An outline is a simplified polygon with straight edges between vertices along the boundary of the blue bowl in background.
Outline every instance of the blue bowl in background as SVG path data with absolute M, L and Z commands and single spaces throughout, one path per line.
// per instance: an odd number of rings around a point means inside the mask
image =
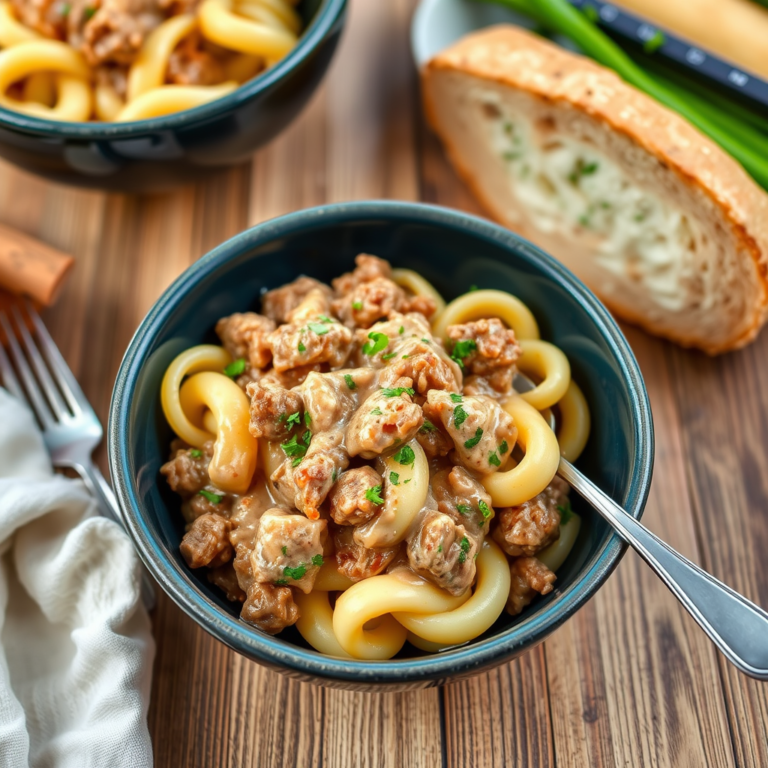
M 273 67 L 226 96 L 196 108 L 164 116 L 126 123 L 64 122 L 36 118 L 0 107 L 0 156 L 21 168 L 51 180 L 82 186 L 120 192 L 158 191 L 199 179 L 217 169 L 244 161 L 260 146 L 269 141 L 291 122 L 308 101 L 327 70 L 340 37 L 346 16 L 347 0 L 301 0 L 297 8 L 304 21 L 305 29 L 295 48 Z
M 489 631 L 461 648 L 434 655 L 404 649 L 397 658 L 382 663 L 331 658 L 313 651 L 293 627 L 272 638 L 238 619 L 239 605 L 232 604 L 200 573 L 189 569 L 178 551 L 184 527 L 178 500 L 158 474 L 173 438 L 160 407 L 160 384 L 166 367 L 179 352 L 195 344 L 217 342 L 213 329 L 218 317 L 260 307 L 260 293 L 306 274 L 327 282 L 351 268 L 356 254 L 367 251 L 422 273 L 450 301 L 473 285 L 510 291 L 528 304 L 539 322 L 542 337 L 557 344 L 569 356 L 574 378 L 583 389 L 592 410 L 593 433 L 577 465 L 613 498 L 639 519 L 649 492 L 653 461 L 653 429 L 650 407 L 639 369 L 627 342 L 605 308 L 583 284 L 560 264 L 520 237 L 496 225 L 456 211 L 412 203 L 370 201 L 308 209 L 261 224 L 230 239 L 187 269 L 153 306 L 131 342 L 119 372 L 112 400 L 109 429 L 109 452 L 112 477 L 128 529 L 143 560 L 162 587 L 183 610 L 218 639 L 253 660 L 305 681 L 356 689 L 405 689 L 434 685 L 485 670 L 517 656 L 537 644 L 579 609 L 597 590 L 617 564 L 626 547 L 596 513 L 577 497 L 573 506 L 584 518 L 577 545 L 559 572 L 555 590 L 513 618 L 504 613 Z

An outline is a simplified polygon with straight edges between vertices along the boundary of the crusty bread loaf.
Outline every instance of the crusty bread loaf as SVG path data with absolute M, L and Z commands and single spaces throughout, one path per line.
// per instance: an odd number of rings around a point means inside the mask
M 768 303 L 768 197 L 730 156 L 681 117 L 622 81 L 615 73 L 514 26 L 498 26 L 468 36 L 435 57 L 423 70 L 422 81 L 426 115 L 460 174 L 494 218 L 539 245 L 573 270 L 620 316 L 683 345 L 698 347 L 713 355 L 741 346 L 753 339 L 766 318 Z

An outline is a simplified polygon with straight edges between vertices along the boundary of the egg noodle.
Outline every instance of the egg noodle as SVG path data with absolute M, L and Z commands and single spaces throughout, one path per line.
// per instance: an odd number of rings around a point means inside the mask
M 88 36 L 89 24 L 108 26 L 110 9 L 104 0 L 94 0 L 94 6 L 86 6 L 81 27 L 73 32 L 66 27 L 72 12 L 69 3 L 61 3 L 56 27 L 40 22 L 41 31 L 27 26 L 19 19 L 11 2 L 0 1 L 0 106 L 39 118 L 78 122 L 93 120 L 123 122 L 160 116 L 196 107 L 224 96 L 281 59 L 296 45 L 303 24 L 294 6 L 298 0 L 204 0 L 191 12 L 155 17 L 156 27 L 150 24 L 131 62 L 129 54 L 102 62 L 97 56 L 105 56 L 96 42 L 86 55 L 79 47 L 49 35 L 60 35 L 76 41 Z M 192 40 L 196 41 L 188 75 L 179 82 L 168 83 L 169 62 L 177 49 Z M 98 78 L 100 68 L 111 76 Z M 205 84 L 193 82 L 194 78 L 206 80 Z
M 298 631 L 314 649 L 332 656 L 377 660 L 393 658 L 407 641 L 423 651 L 435 652 L 473 640 L 491 628 L 501 615 L 510 596 L 515 571 L 499 543 L 488 534 L 477 547 L 475 581 L 460 594 L 453 594 L 399 560 L 383 573 L 354 581 L 339 570 L 333 557 L 325 557 L 310 589 L 294 588 Z M 415 297 L 429 297 L 436 308 L 431 318 L 432 334 L 450 349 L 449 327 L 486 318 L 499 318 L 515 334 L 521 350 L 516 367 L 537 383 L 534 390 L 501 398 L 498 402 L 517 428 L 517 451 L 509 450 L 497 470 L 479 477 L 496 510 L 524 505 L 547 491 L 556 473 L 561 454 L 574 462 L 586 445 L 590 428 L 589 410 L 584 395 L 572 380 L 568 358 L 555 346 L 540 339 L 538 324 L 527 306 L 516 297 L 497 290 L 474 290 L 446 304 L 433 286 L 415 272 L 399 269 L 392 271 L 392 280 Z M 181 353 L 168 368 L 161 387 L 162 407 L 172 430 L 190 446 L 200 449 L 211 440 L 215 444 L 209 467 L 210 480 L 219 490 L 244 494 L 258 469 L 266 479 L 273 501 L 280 491 L 276 479 L 286 462 L 285 448 L 276 440 L 257 439 L 250 434 L 248 396 L 223 370 L 232 363 L 232 356 L 220 346 L 200 345 Z M 382 477 L 380 510 L 373 518 L 356 526 L 355 541 L 375 551 L 399 546 L 410 534 L 431 498 L 431 463 L 418 439 L 412 438 L 404 444 L 413 460 L 403 465 L 401 452 L 380 455 L 375 466 Z M 234 18 L 231 4 L 220 0 L 206 0 L 198 20 L 175 18 L 166 23 L 171 26 L 146 44 L 152 53 L 147 62 L 139 61 L 131 82 L 137 95 L 155 92 L 163 69 L 156 64 L 194 22 L 214 38 L 230 28 L 239 50 L 255 55 L 264 50 L 277 57 L 290 45 L 289 33 L 271 25 L 269 35 L 248 37 L 250 19 L 282 18 L 285 8 L 280 0 L 239 6 L 240 18 Z M 581 519 L 568 508 L 555 539 L 535 555 L 551 572 L 560 568 L 576 542 Z M 61 51 L 61 78 L 79 78 L 77 68 L 64 66 L 77 60 L 62 45 L 54 48 Z M 545 416 L 555 408 L 560 429 L 555 436 Z M 354 384 L 346 374 L 351 398 L 365 387 Z

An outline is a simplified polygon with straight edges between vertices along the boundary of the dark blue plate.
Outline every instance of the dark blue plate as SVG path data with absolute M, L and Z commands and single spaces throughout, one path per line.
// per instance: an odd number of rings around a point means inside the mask
M 125 355 L 114 390 L 109 427 L 109 451 L 112 476 L 130 534 L 150 571 L 179 606 L 214 636 L 251 659 L 300 679 L 342 687 L 363 689 L 423 687 L 470 675 L 508 660 L 539 643 L 591 597 L 616 566 L 625 548 L 604 522 L 577 498 L 574 505 L 584 521 L 576 547 L 558 574 L 557 589 L 513 619 L 505 613 L 490 630 L 465 647 L 429 656 L 406 646 L 398 658 L 385 662 L 351 661 L 324 656 L 310 649 L 293 628 L 273 638 L 239 620 L 238 608 L 207 582 L 204 573 L 189 570 L 178 551 L 184 528 L 178 501 L 157 472 L 168 455 L 172 435 L 161 412 L 159 390 L 163 372 L 174 357 L 188 346 L 217 340 L 212 330 L 218 317 L 259 307 L 260 293 L 306 274 L 326 281 L 352 268 L 355 255 L 366 251 L 422 273 L 450 301 L 473 285 L 510 291 L 527 303 L 539 321 L 542 337 L 560 346 L 571 360 L 574 377 L 583 389 L 592 409 L 593 433 L 578 466 L 636 517 L 641 516 L 649 491 L 653 459 L 653 429 L 649 403 L 636 361 L 617 325 L 593 294 L 562 265 L 513 233 L 478 218 L 437 207 L 408 203 L 375 201 L 334 205 L 297 212 L 254 227 L 227 241 L 186 270 L 159 299 L 140 326 Z
M 305 105 L 323 77 L 335 51 L 345 20 L 347 0 L 301 0 L 298 9 L 305 23 L 305 31 L 294 49 L 273 67 L 224 97 L 196 108 L 160 117 L 125 123 L 70 123 L 40 119 L 0 107 L 0 156 L 27 170 L 55 181 L 121 192 L 157 191 L 201 178 L 213 170 L 241 162 L 288 125 Z

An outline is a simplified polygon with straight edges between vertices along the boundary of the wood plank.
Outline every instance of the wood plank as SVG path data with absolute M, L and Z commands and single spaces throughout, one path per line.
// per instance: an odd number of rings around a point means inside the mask
M 768 549 L 768 460 L 765 453 L 768 440 L 768 395 L 765 385 L 768 374 L 768 335 L 764 332 L 756 342 L 745 350 L 712 359 L 699 354 L 668 347 L 666 351 L 672 367 L 674 388 L 681 417 L 686 426 L 683 443 L 693 492 L 693 501 L 704 567 L 726 583 L 764 607 L 768 606 L 768 571 L 765 567 L 765 553 Z M 730 726 L 737 762 L 741 766 L 768 766 L 768 685 L 751 680 L 740 673 L 722 657 L 717 657 L 725 689 Z

